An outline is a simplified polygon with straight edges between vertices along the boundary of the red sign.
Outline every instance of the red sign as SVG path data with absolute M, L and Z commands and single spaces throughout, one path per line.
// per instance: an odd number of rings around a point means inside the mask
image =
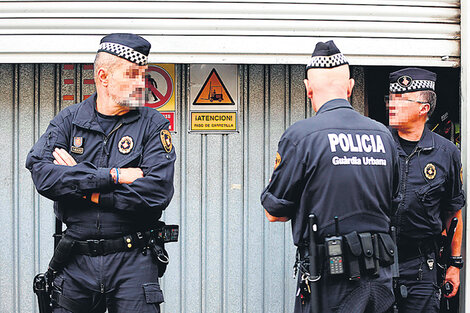
M 175 123 L 174 119 L 175 117 L 175 113 L 173 112 L 160 112 L 165 118 L 169 120 L 170 124 L 169 131 L 175 131 L 174 127 Z
M 170 99 L 173 93 L 173 83 L 172 79 L 170 75 L 166 70 L 159 66 L 149 65 L 147 72 L 146 87 L 149 93 L 148 98 L 146 105 L 148 107 L 154 108 L 158 108 L 166 104 Z

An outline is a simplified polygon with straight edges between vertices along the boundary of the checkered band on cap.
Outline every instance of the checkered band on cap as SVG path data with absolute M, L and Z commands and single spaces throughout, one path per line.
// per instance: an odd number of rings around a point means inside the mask
M 430 90 L 434 91 L 435 89 L 435 82 L 430 80 L 413 80 L 409 86 L 403 86 L 398 83 L 399 82 L 390 83 L 390 87 L 389 89 L 390 93 L 400 93 L 417 91 L 426 90 Z
M 125 59 L 138 65 L 143 66 L 148 64 L 148 57 L 145 55 L 129 47 L 120 44 L 109 42 L 105 42 L 100 44 L 98 52 L 103 51 L 107 52 Z
M 342 53 L 338 53 L 330 56 L 312 56 L 306 67 L 306 69 L 315 68 L 331 68 L 343 65 L 348 63 L 347 59 L 346 59 Z

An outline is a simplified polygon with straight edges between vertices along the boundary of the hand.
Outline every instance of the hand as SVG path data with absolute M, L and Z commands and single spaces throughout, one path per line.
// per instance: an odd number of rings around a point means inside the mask
M 143 173 L 141 169 L 139 168 L 119 168 L 119 183 L 122 184 L 129 184 L 133 183 L 136 179 L 141 178 L 143 178 Z
M 447 270 L 445 279 L 444 284 L 447 282 L 451 283 L 453 287 L 452 293 L 445 297 L 450 298 L 451 298 L 455 296 L 459 288 L 460 283 L 460 279 L 459 275 L 461 270 L 453 266 L 450 266 Z
M 290 220 L 290 217 L 277 217 L 273 216 L 266 210 L 265 209 L 265 214 L 269 221 L 272 222 L 286 222 Z
M 55 148 L 54 152 L 53 150 L 53 155 L 55 159 L 53 163 L 57 165 L 72 166 L 76 165 L 77 163 L 71 155 L 65 150 L 61 148 Z

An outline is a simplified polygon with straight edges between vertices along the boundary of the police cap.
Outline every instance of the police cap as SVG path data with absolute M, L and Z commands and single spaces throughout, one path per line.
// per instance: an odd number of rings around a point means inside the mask
M 99 48 L 98 52 L 106 52 L 116 56 L 120 57 L 138 65 L 143 66 L 148 64 L 148 57 L 151 45 L 148 41 L 141 37 L 135 34 L 129 33 L 114 33 L 106 36 L 101 39 Z
M 313 68 L 332 68 L 347 64 L 349 64 L 344 56 L 332 40 L 325 42 L 318 42 L 306 67 L 306 71 Z
M 426 90 L 435 91 L 435 83 L 437 75 L 430 71 L 419 68 L 406 68 L 389 74 L 389 78 L 390 84 L 389 93 L 399 94 L 409 92 L 422 91 Z

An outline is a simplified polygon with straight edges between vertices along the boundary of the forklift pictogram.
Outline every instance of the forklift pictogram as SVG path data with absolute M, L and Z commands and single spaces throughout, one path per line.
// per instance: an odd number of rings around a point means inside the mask
M 210 83 L 208 95 L 208 98 L 204 99 L 205 100 L 209 100 L 210 102 L 217 101 L 221 102 L 223 100 L 222 87 L 223 86 L 212 86 L 211 81 Z
M 217 105 L 221 104 L 226 105 L 233 105 L 235 104 L 231 96 L 217 72 L 214 67 L 202 86 L 193 102 L 193 105 Z

